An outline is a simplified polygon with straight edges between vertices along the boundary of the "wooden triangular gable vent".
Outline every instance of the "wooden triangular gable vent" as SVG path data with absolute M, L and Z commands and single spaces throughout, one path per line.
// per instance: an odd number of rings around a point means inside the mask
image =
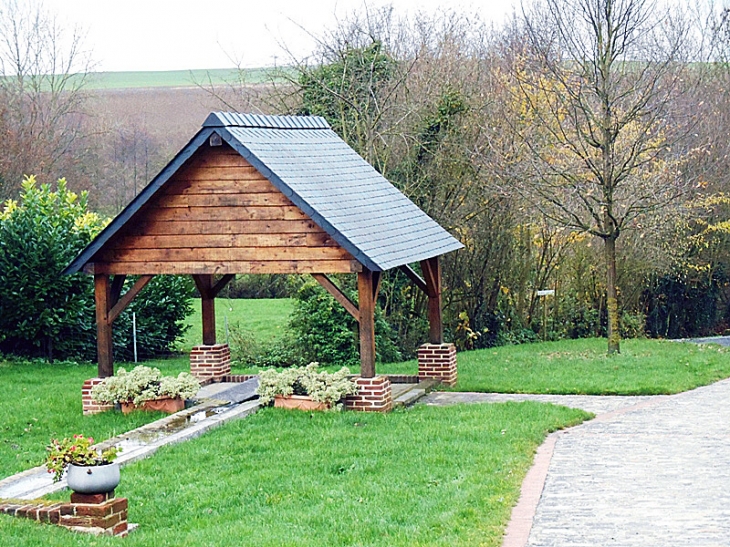
M 111 240 L 102 247 L 93 259 L 95 273 L 122 274 L 336 273 L 358 272 L 362 269 L 361 265 L 238 153 L 227 145 L 213 147 L 203 146 L 164 185 Z

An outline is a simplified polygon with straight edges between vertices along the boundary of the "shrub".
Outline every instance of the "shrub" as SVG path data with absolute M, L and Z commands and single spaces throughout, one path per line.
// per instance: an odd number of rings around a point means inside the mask
M 114 404 L 124 402 L 133 402 L 136 406 L 145 401 L 166 397 L 187 399 L 193 397 L 200 388 L 200 382 L 187 372 L 182 372 L 176 377 L 162 376 L 159 369 L 138 365 L 129 373 L 121 366 L 116 375 L 106 378 L 92 389 L 92 396 L 94 400 L 107 404 Z
M 295 303 L 290 326 L 292 333 L 292 342 L 301 358 L 307 361 L 317 361 L 327 365 L 359 366 L 359 343 L 357 322 L 335 299 L 315 282 L 311 281 L 303 284 L 295 296 Z M 375 322 L 377 359 L 382 362 L 392 362 L 400 360 L 401 355 L 393 341 L 391 331 L 380 310 L 376 308 Z M 346 288 L 342 289 L 353 301 L 357 301 L 356 291 Z
M 284 396 L 297 395 L 308 395 L 315 401 L 333 405 L 347 395 L 353 395 L 357 393 L 357 385 L 352 381 L 348 379 L 349 369 L 345 367 L 334 373 L 318 370 L 318 363 L 314 362 L 303 368 L 294 367 L 278 372 L 273 369 L 262 371 L 259 375 L 259 385 L 257 392 L 262 404 L 268 404 L 278 395 Z
M 96 331 L 93 280 L 91 276 L 81 273 L 68 276 L 60 275 L 63 270 L 103 227 L 105 221 L 87 209 L 87 193 L 76 194 L 67 190 L 66 180 L 60 179 L 54 192 L 48 184 L 38 185 L 32 175 L 23 181 L 20 202 L 8 201 L 0 216 L 0 351 L 25 355 L 92 360 L 96 355 Z M 191 310 L 189 301 L 193 290 L 191 281 L 175 276 L 157 276 L 115 322 L 115 350 L 118 357 L 128 358 L 132 352 L 131 313 L 137 314 L 139 354 L 144 356 L 169 351 L 176 340 L 185 330 L 184 320 Z M 134 278 L 127 278 L 127 286 L 134 282 Z

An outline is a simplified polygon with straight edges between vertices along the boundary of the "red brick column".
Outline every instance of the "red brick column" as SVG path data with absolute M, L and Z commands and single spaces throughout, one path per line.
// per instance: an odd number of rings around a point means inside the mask
M 82 387 L 82 404 L 83 414 L 86 415 L 96 414 L 116 408 L 113 404 L 104 404 L 93 400 L 91 393 L 93 387 L 101 383 L 104 380 L 100 378 L 93 378 L 85 381 Z
M 190 371 L 193 376 L 202 381 L 210 379 L 215 382 L 219 382 L 223 380 L 225 376 L 229 375 L 231 370 L 230 355 L 230 349 L 228 344 L 217 344 L 215 345 L 200 345 L 192 348 L 190 356 Z
M 346 409 L 353 410 L 371 412 L 388 412 L 392 410 L 393 404 L 390 378 L 386 376 L 378 376 L 371 378 L 364 378 L 360 377 L 354 378 L 354 382 L 358 385 L 358 393 L 355 395 L 347 396 L 344 401 Z
M 444 384 L 450 386 L 456 385 L 457 381 L 457 368 L 456 349 L 454 344 L 422 344 L 418 350 L 418 372 L 419 380 L 432 379 L 438 379 Z
M 40 522 L 59 525 L 74 531 L 99 535 L 126 536 L 128 532 L 128 500 L 124 498 L 114 498 L 112 493 L 88 496 L 72 494 L 71 503 L 41 500 L 0 500 L 0 513 L 21 518 L 26 518 Z

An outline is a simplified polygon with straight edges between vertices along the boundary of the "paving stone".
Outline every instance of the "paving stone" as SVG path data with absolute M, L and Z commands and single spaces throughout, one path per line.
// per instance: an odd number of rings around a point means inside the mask
M 645 404 L 604 416 L 563 433 L 558 437 L 527 545 L 531 547 L 575 547 L 584 545 L 691 547 L 730 546 L 730 380 L 673 396 L 654 399 Z

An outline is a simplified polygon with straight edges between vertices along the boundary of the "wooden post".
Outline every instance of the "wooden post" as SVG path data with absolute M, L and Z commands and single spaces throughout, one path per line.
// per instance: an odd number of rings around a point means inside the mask
M 109 319 L 109 314 L 111 294 L 111 288 L 108 274 L 95 274 L 94 277 L 97 335 L 98 378 L 113 376 L 114 371 L 113 358 L 112 323 Z
M 201 295 L 202 329 L 203 344 L 211 346 L 216 344 L 215 302 L 215 295 L 213 291 L 213 275 L 194 275 L 193 277 L 197 287 Z
M 441 294 L 441 272 L 438 257 L 434 257 L 420 262 L 426 285 L 428 298 L 429 341 L 432 344 L 443 344 L 443 334 Z
M 361 375 L 364 378 L 373 378 L 375 375 L 375 341 L 374 310 L 375 298 L 374 294 L 375 286 L 373 278 L 373 272 L 365 268 L 358 275 L 359 322 L 360 347 Z

